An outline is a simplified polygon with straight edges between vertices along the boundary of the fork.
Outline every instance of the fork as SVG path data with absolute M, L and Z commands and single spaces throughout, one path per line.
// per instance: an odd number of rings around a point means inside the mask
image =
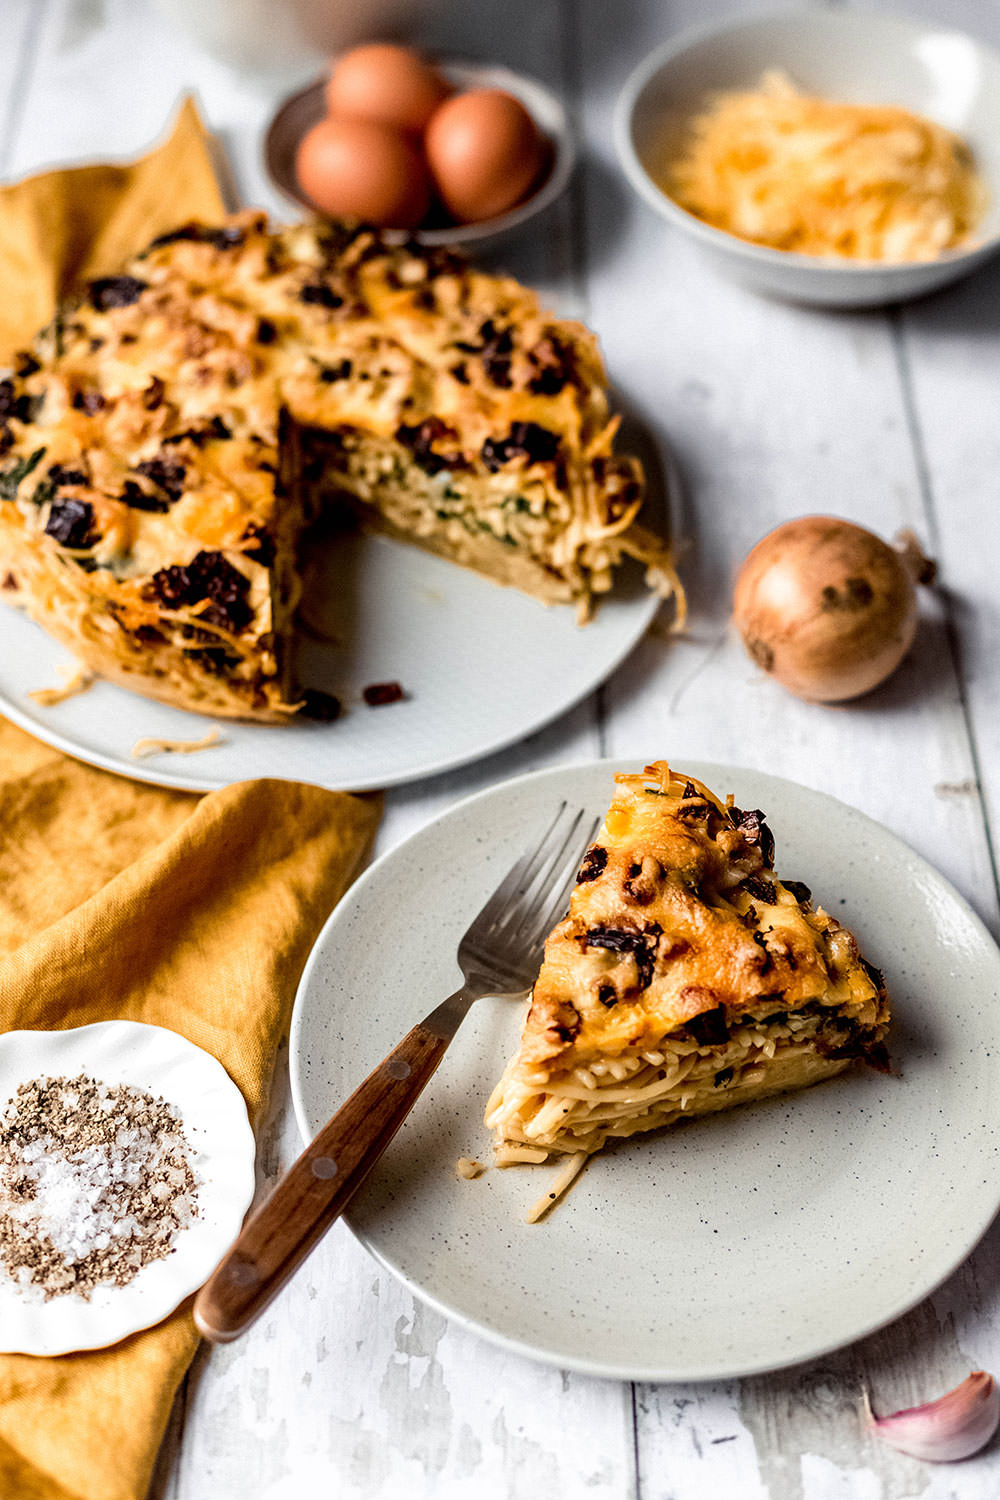
M 251 1217 L 194 1302 L 194 1318 L 201 1335 L 214 1342 L 230 1342 L 256 1320 L 350 1202 L 399 1129 L 440 1062 L 450 1041 L 476 998 L 524 994 L 530 989 L 542 958 L 546 936 L 566 907 L 583 851 L 595 835 L 600 820 L 590 822 L 585 841 L 586 813 L 562 803 L 538 846 L 518 859 L 467 929 L 457 951 L 464 984 L 409 1031 L 328 1122 Z

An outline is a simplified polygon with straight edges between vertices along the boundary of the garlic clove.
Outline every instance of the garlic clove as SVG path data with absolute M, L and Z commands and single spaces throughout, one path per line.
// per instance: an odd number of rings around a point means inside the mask
M 990 1374 L 976 1370 L 953 1390 L 935 1400 L 879 1418 L 875 1418 L 866 1392 L 864 1402 L 870 1426 L 883 1441 L 899 1451 L 930 1462 L 951 1462 L 969 1457 L 986 1445 L 1000 1424 L 1000 1388 Z

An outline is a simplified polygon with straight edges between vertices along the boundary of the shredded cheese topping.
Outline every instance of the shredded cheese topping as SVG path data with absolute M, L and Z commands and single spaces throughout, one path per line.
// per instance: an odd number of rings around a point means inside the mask
M 664 160 L 659 184 L 686 210 L 714 227 L 762 245 L 816 256 L 880 262 L 927 261 L 968 242 L 983 213 L 987 197 L 969 148 L 961 138 L 931 120 L 897 107 L 838 102 L 801 93 L 784 73 L 771 70 L 754 90 L 722 93 L 693 122 L 682 154 Z

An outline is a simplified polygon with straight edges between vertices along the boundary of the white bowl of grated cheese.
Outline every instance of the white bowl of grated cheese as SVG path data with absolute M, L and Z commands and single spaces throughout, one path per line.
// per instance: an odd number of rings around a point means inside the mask
M 924 21 L 846 11 L 806 11 L 738 19 L 686 32 L 653 51 L 633 72 L 618 99 L 614 129 L 618 157 L 633 188 L 667 222 L 693 239 L 724 275 L 768 296 L 832 307 L 873 306 L 920 297 L 967 274 L 1000 250 L 1000 54 L 969 36 Z M 942 171 L 941 153 L 948 157 L 951 178 Z

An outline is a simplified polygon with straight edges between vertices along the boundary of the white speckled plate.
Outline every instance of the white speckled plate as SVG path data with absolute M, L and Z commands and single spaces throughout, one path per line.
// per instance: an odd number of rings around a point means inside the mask
M 348 1224 L 364 1245 L 419 1296 L 474 1331 L 519 1353 L 595 1375 L 651 1381 L 717 1379 L 767 1371 L 819 1356 L 881 1327 L 916 1304 L 961 1264 L 1000 1205 L 996 1120 L 1000 1106 L 1000 954 L 976 915 L 936 872 L 878 824 L 827 796 L 761 773 L 695 763 L 683 767 L 741 805 L 763 807 L 776 837 L 778 871 L 810 885 L 815 898 L 854 929 L 869 960 L 884 968 L 896 1011 L 890 1047 L 900 1077 L 861 1070 L 806 1091 L 619 1144 L 596 1157 L 549 1219 L 529 1227 L 521 1217 L 557 1168 L 492 1169 L 476 1181 L 459 1180 L 453 1168 L 461 1154 L 491 1161 L 482 1108 L 519 1034 L 521 1005 L 487 998 L 476 1005 L 415 1110 L 351 1208 Z M 292 1028 L 292 1091 L 300 1129 L 309 1138 L 409 1026 L 457 985 L 456 942 L 487 894 L 564 796 L 603 813 L 612 794 L 612 765 L 554 769 L 507 782 L 460 804 L 375 864 L 338 907 L 319 939 L 301 982 Z
M 50 1356 L 109 1345 L 166 1317 L 206 1280 L 240 1228 L 254 1191 L 254 1140 L 243 1097 L 220 1063 L 208 1053 L 169 1029 L 120 1019 L 64 1031 L 13 1031 L 0 1036 L 0 1111 L 7 1105 L 21 1083 L 40 1077 L 75 1077 L 82 1073 L 110 1085 L 126 1083 L 165 1099 L 181 1118 L 192 1152 L 192 1166 L 198 1185 L 198 1216 L 177 1235 L 173 1254 L 145 1266 L 127 1286 L 99 1285 L 88 1300 L 71 1293 L 45 1301 L 27 1297 L 0 1267 L 0 1351 Z
M 258 777 L 281 777 L 343 791 L 386 787 L 437 773 L 481 757 L 526 736 L 579 701 L 608 675 L 637 643 L 657 611 L 659 600 L 645 589 L 638 564 L 624 567 L 614 590 L 585 627 L 577 625 L 571 607 L 548 607 L 537 600 L 404 544 L 374 536 L 352 538 L 327 548 L 310 588 L 309 618 L 329 640 L 302 639 L 299 657 L 304 682 L 339 695 L 347 710 L 335 724 L 297 722 L 283 727 L 215 720 L 157 703 L 104 681 L 54 707 L 40 708 L 28 695 L 34 689 L 61 686 L 59 668 L 71 662 L 71 654 L 16 610 L 0 606 L 0 710 L 35 736 L 91 764 L 147 782 L 199 792 Z M 143 737 L 198 740 L 215 724 L 223 743 L 197 753 L 131 759 L 131 748 Z M 398 680 L 406 700 L 371 709 L 361 698 L 366 684 Z

